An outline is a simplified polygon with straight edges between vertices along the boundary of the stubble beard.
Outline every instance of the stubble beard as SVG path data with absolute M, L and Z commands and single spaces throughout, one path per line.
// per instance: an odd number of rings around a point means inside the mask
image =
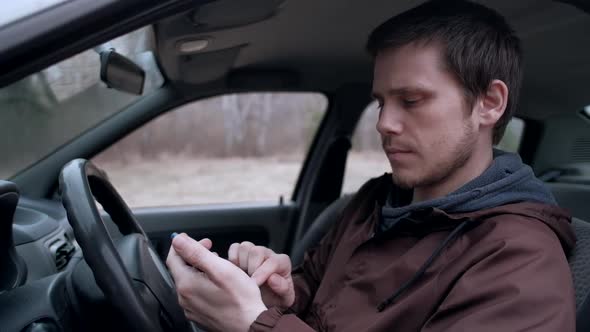
M 412 189 L 422 187 L 432 187 L 440 184 L 444 182 L 458 170 L 465 166 L 473 153 L 475 146 L 477 135 L 473 130 L 473 126 L 469 121 L 465 121 L 463 135 L 457 143 L 450 153 L 450 158 L 442 158 L 433 166 L 425 165 L 425 174 L 419 177 L 408 177 L 404 178 L 397 175 L 394 169 L 392 169 L 392 178 L 395 185 L 403 189 Z

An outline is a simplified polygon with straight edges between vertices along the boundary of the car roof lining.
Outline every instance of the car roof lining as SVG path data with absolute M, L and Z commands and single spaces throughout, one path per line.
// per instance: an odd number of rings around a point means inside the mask
M 190 80 L 201 71 L 216 68 L 218 74 L 225 75 L 247 68 L 249 72 L 249 82 L 255 82 L 256 70 L 260 70 L 262 84 L 257 84 L 258 89 L 264 86 L 265 74 L 270 71 L 296 73 L 300 90 L 333 91 L 346 82 L 370 83 L 372 70 L 371 59 L 364 49 L 367 36 L 380 22 L 415 5 L 416 1 L 401 1 L 375 0 L 368 6 L 365 2 L 334 0 L 290 0 L 278 7 L 274 15 L 256 23 L 214 31 L 199 32 L 198 28 L 187 23 L 187 14 L 160 21 L 156 26 L 159 58 L 170 80 L 191 84 Z M 590 77 L 590 45 L 587 41 L 586 31 L 590 31 L 590 16 L 571 5 L 548 0 L 536 1 L 486 0 L 480 2 L 497 10 L 507 17 L 523 41 L 525 56 L 525 77 L 518 114 L 523 117 L 541 119 L 564 112 L 574 112 L 590 103 L 586 93 L 585 78 Z M 176 49 L 176 42 L 188 38 L 207 39 L 211 42 L 206 52 L 191 54 L 191 61 L 184 61 Z M 210 57 L 209 49 L 216 51 L 239 48 L 235 57 Z

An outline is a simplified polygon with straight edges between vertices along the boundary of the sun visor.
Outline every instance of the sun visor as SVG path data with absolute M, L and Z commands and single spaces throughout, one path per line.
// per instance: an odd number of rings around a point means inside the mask
M 199 53 L 192 55 L 185 55 L 177 56 L 177 61 L 173 62 L 176 66 L 175 72 L 179 80 L 191 84 L 197 84 L 216 80 L 225 76 L 232 67 L 239 52 L 244 45 L 215 51 Z
M 218 0 L 200 6 L 190 14 L 190 19 L 199 32 L 207 32 L 247 25 L 265 20 L 275 15 L 285 0 L 249 0 L 246 5 L 243 0 Z
M 273 17 L 277 14 L 285 0 L 249 0 L 246 6 L 242 0 L 218 0 L 208 2 L 189 12 L 170 17 L 157 23 L 154 27 L 157 43 L 159 61 L 167 78 L 173 81 L 181 81 L 191 84 L 197 84 L 220 79 L 231 70 L 239 53 L 248 43 L 247 37 L 240 35 L 224 34 L 224 30 L 257 23 Z

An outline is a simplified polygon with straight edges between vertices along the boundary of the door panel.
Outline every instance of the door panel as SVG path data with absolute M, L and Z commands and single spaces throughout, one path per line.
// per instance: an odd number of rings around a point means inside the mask
M 227 257 L 227 251 L 230 245 L 235 242 L 249 241 L 257 245 L 267 246 L 276 252 L 284 252 L 288 246 L 289 236 L 296 213 L 295 205 L 259 204 L 219 204 L 215 205 L 184 207 L 143 208 L 134 210 L 137 219 L 149 237 L 159 254 L 165 259 L 170 246 L 170 233 L 175 232 L 179 233 L 183 232 L 196 239 L 209 238 L 213 243 L 213 250 L 223 257 Z

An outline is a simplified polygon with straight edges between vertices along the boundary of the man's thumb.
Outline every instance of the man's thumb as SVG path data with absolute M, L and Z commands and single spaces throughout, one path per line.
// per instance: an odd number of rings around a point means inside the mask
M 269 287 L 278 295 L 286 295 L 289 289 L 289 284 L 287 280 L 283 277 L 275 273 L 270 276 L 267 282 L 268 282 Z
M 177 254 L 188 264 L 210 275 L 213 269 L 214 271 L 215 261 L 211 258 L 214 257 L 210 251 L 200 243 L 189 237 L 183 233 L 183 234 L 176 236 L 172 241 L 172 245 Z

